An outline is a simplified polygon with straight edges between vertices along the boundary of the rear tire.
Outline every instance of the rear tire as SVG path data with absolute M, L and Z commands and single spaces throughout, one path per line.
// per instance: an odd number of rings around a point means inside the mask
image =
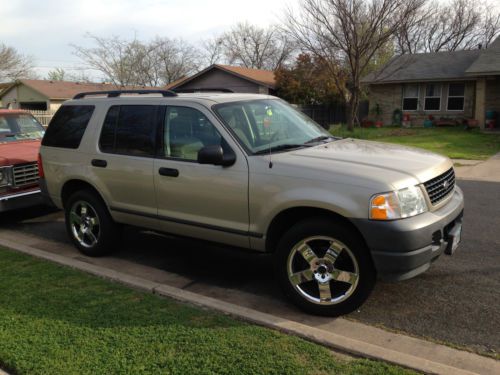
M 74 245 L 85 255 L 94 257 L 106 255 L 110 253 L 116 249 L 119 231 L 119 227 L 113 220 L 110 215 L 104 202 L 94 193 L 88 190 L 80 190 L 71 195 L 65 204 L 65 212 L 66 230 Z
M 376 279 L 376 273 L 368 249 L 359 234 L 346 224 L 325 218 L 318 217 L 304 220 L 291 227 L 279 241 L 276 254 L 276 269 L 279 281 L 286 296 L 300 308 L 309 313 L 327 316 L 337 316 L 349 313 L 359 308 L 369 296 L 374 286 Z

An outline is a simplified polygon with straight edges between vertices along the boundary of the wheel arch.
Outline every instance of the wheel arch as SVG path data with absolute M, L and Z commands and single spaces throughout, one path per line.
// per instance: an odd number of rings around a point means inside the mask
M 280 239 L 289 228 L 301 221 L 308 218 L 324 218 L 335 222 L 344 224 L 354 231 L 363 241 L 366 245 L 366 242 L 362 234 L 358 229 L 348 218 L 328 209 L 306 206 L 299 206 L 297 207 L 288 208 L 278 213 L 271 221 L 266 232 L 266 241 L 265 246 L 266 252 L 274 252 Z
M 61 199 L 64 208 L 66 206 L 66 202 L 73 193 L 80 190 L 85 190 L 90 191 L 96 195 L 104 204 L 107 208 L 107 205 L 102 195 L 95 186 L 88 182 L 80 179 L 72 179 L 65 182 L 61 190 Z

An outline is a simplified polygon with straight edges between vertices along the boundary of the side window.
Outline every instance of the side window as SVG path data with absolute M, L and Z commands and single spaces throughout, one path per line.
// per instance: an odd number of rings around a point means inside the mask
M 79 146 L 82 138 L 92 115 L 94 110 L 94 106 L 86 105 L 69 105 L 65 106 L 61 106 L 51 121 L 43 139 L 42 145 L 52 147 L 56 147 L 77 149 Z
M 101 133 L 99 143 L 100 149 L 104 152 L 121 154 L 134 156 L 151 157 L 155 155 L 156 128 L 157 122 L 157 113 L 158 107 L 149 105 L 124 105 L 122 106 L 114 106 L 110 108 L 106 116 Z
M 100 150 L 103 152 L 112 153 L 114 152 L 115 140 L 115 134 L 120 106 L 112 106 L 108 111 L 102 128 L 99 143 Z
M 205 115 L 194 108 L 184 107 L 168 106 L 166 112 L 164 124 L 164 156 L 168 157 L 194 161 L 197 160 L 198 151 L 202 148 L 211 145 L 220 145 L 225 149 L 228 147 L 223 140 L 221 136 Z

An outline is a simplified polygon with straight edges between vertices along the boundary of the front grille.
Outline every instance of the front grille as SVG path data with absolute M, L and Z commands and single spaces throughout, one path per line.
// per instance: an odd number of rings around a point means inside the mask
M 37 184 L 39 179 L 38 170 L 38 166 L 36 162 L 27 164 L 17 165 L 13 167 L 13 177 L 14 187 L 22 187 Z
M 432 204 L 435 205 L 447 197 L 451 193 L 453 192 L 455 184 L 455 176 L 453 168 L 450 168 L 449 170 L 442 174 L 424 183 L 427 193 Z

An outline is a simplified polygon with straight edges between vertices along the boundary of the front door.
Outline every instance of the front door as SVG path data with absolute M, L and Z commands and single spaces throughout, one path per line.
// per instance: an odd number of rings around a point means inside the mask
M 244 247 L 249 247 L 248 231 L 249 227 L 248 208 L 248 168 L 246 158 L 236 145 L 228 136 L 214 117 L 205 108 L 193 106 L 166 106 L 162 129 L 162 146 L 154 167 L 154 177 L 159 218 L 165 231 L 187 236 Z M 236 152 L 236 163 L 228 167 L 200 164 L 196 161 L 199 149 L 211 145 L 221 145 L 225 152 Z

